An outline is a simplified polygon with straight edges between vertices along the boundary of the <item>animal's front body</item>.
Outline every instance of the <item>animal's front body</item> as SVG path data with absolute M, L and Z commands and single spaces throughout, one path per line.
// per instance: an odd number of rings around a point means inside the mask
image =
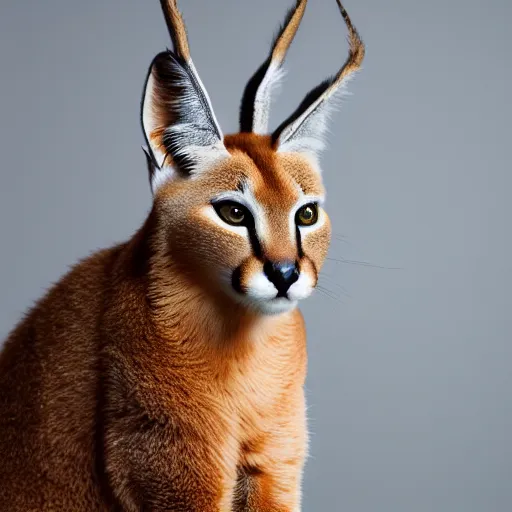
M 0 359 L 0 511 L 121 511 L 160 510 L 203 512 L 295 512 L 300 511 L 302 470 L 307 451 L 307 433 L 303 385 L 306 373 L 306 344 L 303 320 L 295 305 L 313 290 L 329 245 L 330 225 L 322 206 L 324 194 L 316 153 L 323 120 L 322 104 L 361 63 L 364 48 L 343 9 L 351 37 L 351 55 L 338 75 L 315 92 L 274 135 L 266 135 L 267 94 L 304 11 L 306 1 L 298 1 L 276 41 L 270 58 L 250 82 L 243 101 L 240 134 L 222 137 L 206 94 L 191 62 L 182 20 L 172 0 L 163 3 L 177 53 L 160 54 L 153 63 L 144 94 L 143 119 L 155 205 L 143 226 L 127 243 L 93 255 L 73 268 L 33 309 L 8 338 Z

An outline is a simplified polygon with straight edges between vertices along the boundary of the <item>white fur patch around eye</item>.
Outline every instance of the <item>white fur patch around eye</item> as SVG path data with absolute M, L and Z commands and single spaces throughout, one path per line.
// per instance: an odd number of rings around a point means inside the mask
M 255 224 L 255 228 L 258 238 L 261 242 L 265 241 L 268 230 L 266 219 L 265 211 L 256 199 L 252 189 L 248 183 L 244 189 L 243 196 L 246 201 L 246 203 L 253 215 L 254 220 Z
M 249 236 L 247 228 L 244 226 L 238 226 L 229 224 L 222 220 L 217 213 L 213 207 L 214 206 L 209 205 L 202 208 L 201 213 L 207 218 L 221 228 L 231 232 L 240 236 L 247 240 L 248 240 Z
M 307 298 L 312 292 L 314 287 L 314 283 L 313 279 L 310 274 L 301 272 L 298 280 L 289 288 L 288 292 L 288 296 L 291 301 L 298 301 Z
M 220 194 L 215 197 L 215 201 L 230 200 L 238 202 L 246 207 L 252 215 L 255 223 L 255 228 L 258 240 L 263 241 L 265 240 L 265 236 L 267 232 L 267 225 L 265 211 L 256 199 L 250 187 L 247 184 L 243 192 L 239 191 L 230 191 Z

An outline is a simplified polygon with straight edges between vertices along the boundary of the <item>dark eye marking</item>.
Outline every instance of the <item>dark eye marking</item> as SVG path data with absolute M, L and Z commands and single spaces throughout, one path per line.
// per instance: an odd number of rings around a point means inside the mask
M 221 199 L 211 203 L 217 214 L 226 224 L 244 227 L 248 230 L 248 233 L 251 244 L 253 250 L 254 256 L 260 259 L 262 258 L 262 251 L 260 242 L 257 235 L 254 218 L 252 214 L 246 206 L 238 202 L 231 199 Z

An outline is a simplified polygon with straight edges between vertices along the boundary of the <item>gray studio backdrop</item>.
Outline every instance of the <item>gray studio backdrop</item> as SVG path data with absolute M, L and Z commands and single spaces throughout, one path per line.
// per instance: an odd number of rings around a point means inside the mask
M 310 362 L 308 384 L 311 449 L 305 480 L 305 512 L 504 512 L 512 510 L 512 248 L 510 228 L 512 205 L 510 65 L 512 3 L 508 0 L 346 0 L 346 6 L 367 44 L 366 68 L 349 87 L 353 93 L 332 121 L 331 146 L 323 161 L 330 213 L 336 234 L 319 291 L 302 306 L 308 323 Z M 157 0 L 2 0 L 0 7 L 0 338 L 4 338 L 25 309 L 80 256 L 129 237 L 143 220 L 151 205 L 139 124 L 139 99 L 147 67 L 155 54 L 170 44 Z M 193 55 L 225 133 L 237 129 L 237 109 L 244 83 L 266 55 L 271 38 L 292 0 L 183 0 L 181 4 L 189 27 Z M 337 69 L 346 54 L 346 34 L 334 0 L 312 0 L 287 63 L 289 73 L 273 109 L 273 126 L 291 111 L 308 89 Z

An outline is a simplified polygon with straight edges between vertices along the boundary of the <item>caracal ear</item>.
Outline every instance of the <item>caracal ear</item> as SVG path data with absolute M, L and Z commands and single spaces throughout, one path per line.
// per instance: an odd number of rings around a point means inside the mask
M 307 0 L 296 0 L 295 6 L 289 10 L 273 42 L 270 53 L 267 58 L 250 79 L 245 88 L 240 108 L 240 132 L 253 132 L 259 134 L 267 134 L 269 121 L 272 94 L 279 84 L 284 74 L 282 66 L 292 42 L 298 30 L 306 8 Z
M 177 173 L 184 175 L 194 175 L 205 171 L 221 158 L 230 156 L 223 143 L 223 136 L 212 108 L 210 100 L 190 57 L 185 25 L 174 0 L 162 0 L 162 5 L 174 46 L 174 51 L 165 51 L 155 57 L 149 70 L 143 95 L 141 113 L 143 129 L 153 170 L 151 174 L 151 183 L 153 192 L 164 182 Z
M 304 153 L 316 159 L 324 148 L 328 117 L 333 107 L 337 105 L 336 99 L 342 95 L 348 82 L 360 68 L 365 54 L 365 47 L 357 31 L 340 1 L 336 0 L 340 11 L 348 29 L 349 35 L 349 55 L 342 67 L 336 75 L 326 80 L 307 94 L 303 101 L 294 113 L 277 128 L 273 135 L 273 140 L 280 152 L 295 152 Z

